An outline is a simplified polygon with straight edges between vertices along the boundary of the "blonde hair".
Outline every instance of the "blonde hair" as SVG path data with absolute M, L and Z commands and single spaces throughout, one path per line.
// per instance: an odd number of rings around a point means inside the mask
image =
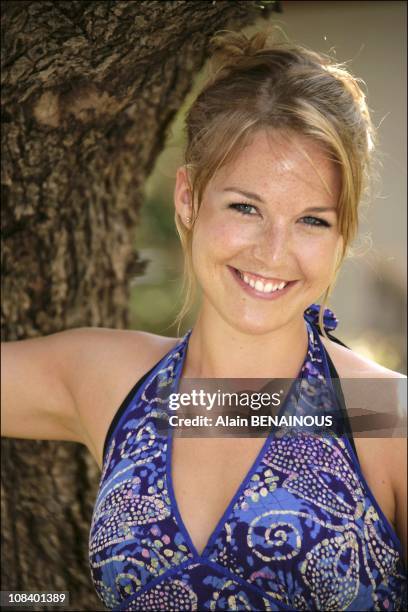
M 276 41 L 275 28 L 271 27 L 249 36 L 242 32 L 220 31 L 210 41 L 212 52 L 209 64 L 209 77 L 187 113 L 185 124 L 186 134 L 185 161 L 193 205 L 191 224 L 186 228 L 179 215 L 175 212 L 175 221 L 184 254 L 184 274 L 183 281 L 184 302 L 175 320 L 179 329 L 181 322 L 193 304 L 196 292 L 196 281 L 192 265 L 191 245 L 192 232 L 206 186 L 218 170 L 236 157 L 254 133 L 261 129 L 283 130 L 309 136 L 324 146 L 331 158 L 341 168 L 341 189 L 338 205 L 339 232 L 343 238 L 343 245 L 332 280 L 325 293 L 319 316 L 320 329 L 327 338 L 323 323 L 323 314 L 348 248 L 358 231 L 358 205 L 368 184 L 375 133 L 361 85 L 363 81 L 353 76 L 344 65 L 337 63 L 330 57 L 285 40 Z

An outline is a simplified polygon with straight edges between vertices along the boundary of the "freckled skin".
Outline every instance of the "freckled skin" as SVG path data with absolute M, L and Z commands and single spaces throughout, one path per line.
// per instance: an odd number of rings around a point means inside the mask
M 303 311 L 322 295 L 331 281 L 342 239 L 338 231 L 335 209 L 340 189 L 340 173 L 319 144 L 304 136 L 292 134 L 290 141 L 287 137 L 270 137 L 263 131 L 257 133 L 251 143 L 242 151 L 234 162 L 220 170 L 207 187 L 193 232 L 192 252 L 194 271 L 203 290 L 202 314 L 215 312 L 234 329 L 246 334 L 262 334 L 270 332 L 303 317 Z M 247 294 L 231 275 L 228 265 L 239 269 L 268 277 L 299 281 L 287 294 L 275 301 L 263 300 Z M 235 193 L 221 191 L 228 185 L 259 194 L 265 202 L 260 203 Z M 328 221 L 332 227 L 311 227 L 301 220 L 306 216 L 312 216 Z M 232 203 L 246 202 L 258 208 L 245 215 L 228 207 Z M 313 206 L 332 206 L 334 211 L 304 213 L 304 209 Z M 332 195 L 325 188 L 326 183 Z

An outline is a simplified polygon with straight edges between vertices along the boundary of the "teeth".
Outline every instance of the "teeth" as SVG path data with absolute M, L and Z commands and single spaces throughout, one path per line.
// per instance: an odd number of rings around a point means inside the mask
M 265 284 L 260 280 L 255 280 L 251 277 L 249 277 L 244 273 L 239 272 L 240 275 L 244 282 L 254 288 L 258 291 L 266 293 L 270 293 L 279 290 L 283 289 L 287 284 L 287 283 L 283 281 L 279 284 L 275 284 L 268 282 Z

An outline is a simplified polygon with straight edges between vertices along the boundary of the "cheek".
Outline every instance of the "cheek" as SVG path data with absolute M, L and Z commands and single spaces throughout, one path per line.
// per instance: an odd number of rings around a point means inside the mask
M 306 277 L 318 280 L 320 279 L 325 280 L 332 275 L 337 259 L 338 248 L 340 239 L 338 235 L 331 234 L 326 237 L 311 237 L 310 239 L 302 241 L 297 250 L 297 258 Z
M 203 216 L 199 223 L 195 226 L 192 245 L 193 251 L 193 257 L 197 257 L 200 252 L 200 258 L 204 258 L 208 260 L 214 260 L 220 257 L 229 257 L 240 251 L 244 248 L 251 245 L 253 238 L 249 228 L 242 228 L 242 224 L 223 218 L 216 217 L 209 219 Z

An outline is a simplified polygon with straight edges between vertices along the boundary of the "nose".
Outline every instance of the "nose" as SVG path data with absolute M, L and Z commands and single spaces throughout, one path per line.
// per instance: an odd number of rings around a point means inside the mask
M 275 265 L 286 262 L 290 254 L 291 248 L 291 241 L 289 229 L 286 225 L 284 221 L 275 221 L 269 223 L 261 229 L 257 238 L 253 251 L 254 257 L 266 265 L 271 264 Z

